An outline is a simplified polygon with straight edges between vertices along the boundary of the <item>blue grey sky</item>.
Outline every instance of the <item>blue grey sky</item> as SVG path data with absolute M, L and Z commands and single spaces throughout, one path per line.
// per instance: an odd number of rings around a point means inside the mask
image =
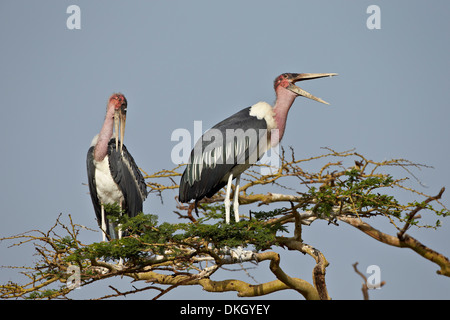
M 298 158 L 322 154 L 321 146 L 343 151 L 353 148 L 373 160 L 403 158 L 435 167 L 414 172 L 426 187 L 412 181 L 410 185 L 433 196 L 444 186 L 449 187 L 450 83 L 449 1 L 432 1 L 287 1 L 17 1 L 7 0 L 0 3 L 0 89 L 2 105 L 0 202 L 2 206 L 0 237 L 35 229 L 48 230 L 60 213 L 72 215 L 75 222 L 96 229 L 95 214 L 88 194 L 85 157 L 92 138 L 101 129 L 108 97 L 114 92 L 123 92 L 128 100 L 127 126 L 125 143 L 140 167 L 148 172 L 171 168 L 172 132 L 179 127 L 193 130 L 194 120 L 201 120 L 205 129 L 243 108 L 261 101 L 274 102 L 273 79 L 283 72 L 335 72 L 340 76 L 301 83 L 304 89 L 329 102 L 330 107 L 299 97 L 291 109 L 282 146 L 295 148 Z M 389 247 L 342 223 L 337 227 L 321 221 L 304 228 L 303 240 L 323 252 L 330 263 L 327 272 L 328 289 L 332 299 L 361 299 L 361 280 L 351 266 L 358 260 L 361 272 L 371 265 L 379 265 L 386 286 L 370 292 L 371 299 L 449 299 L 450 279 L 436 274 L 437 266 L 409 250 Z M 410 234 L 442 254 L 449 256 L 450 222 L 443 220 L 439 230 L 414 230 Z M 288 274 L 310 281 L 313 262 L 309 257 L 281 250 L 283 267 Z M 165 193 L 163 206 L 155 194 L 150 195 L 144 206 L 145 213 L 158 214 L 160 221 L 174 221 L 174 192 Z M 34 260 L 32 248 L 7 248 L 7 243 L 0 243 L 0 265 L 28 265 Z M 237 299 L 235 293 L 211 294 L 194 287 L 174 289 L 163 298 Z M 108 281 L 74 291 L 72 298 L 88 298 L 110 293 Z M 67 29 L 67 7 L 74 4 L 81 8 L 81 30 Z M 378 5 L 381 10 L 381 29 L 369 30 L 366 25 L 369 5 Z M 275 279 L 265 263 L 248 272 L 259 282 Z M 263 298 L 269 299 L 299 299 L 297 292 L 283 291 Z M 16 279 L 17 270 L 0 270 L 0 283 Z M 101 241 L 100 233 L 84 232 L 81 239 L 86 243 Z M 221 277 L 254 281 L 244 273 L 222 272 Z M 118 288 L 130 290 L 130 280 L 113 279 L 111 283 Z M 390 235 L 397 231 L 387 223 L 372 221 Z M 442 202 L 449 207 L 450 190 L 444 193 Z M 143 299 L 153 297 L 153 292 L 129 297 Z

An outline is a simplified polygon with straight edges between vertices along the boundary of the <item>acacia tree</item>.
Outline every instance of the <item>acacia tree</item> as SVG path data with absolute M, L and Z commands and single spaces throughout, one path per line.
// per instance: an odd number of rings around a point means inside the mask
M 279 167 L 270 174 L 262 175 L 256 166 L 246 172 L 240 191 L 239 200 L 242 208 L 252 204 L 258 208 L 268 204 L 277 206 L 274 210 L 252 210 L 239 222 L 224 224 L 223 192 L 201 201 L 197 213 L 193 205 L 179 204 L 171 209 L 181 222 L 177 223 L 159 223 L 156 215 L 142 214 L 132 219 L 120 215 L 119 208 L 111 218 L 116 220 L 128 233 L 123 239 L 84 245 L 79 239 L 79 233 L 87 228 L 73 222 L 72 217 L 64 224 L 60 216 L 47 233 L 36 230 L 0 239 L 4 241 L 13 241 L 12 247 L 32 244 L 38 257 L 36 264 L 30 267 L 21 267 L 29 280 L 24 283 L 9 282 L 0 286 L 0 298 L 24 298 L 43 299 L 70 298 L 69 294 L 76 286 L 87 286 L 97 281 L 113 277 L 129 277 L 147 285 L 123 293 L 113 288 L 114 292 L 97 298 L 102 299 L 145 291 L 155 300 L 179 286 L 200 286 L 207 292 L 235 291 L 239 297 L 259 296 L 282 290 L 294 290 L 306 299 L 329 299 L 326 278 L 327 259 L 318 248 L 302 239 L 302 227 L 310 225 L 316 220 L 325 220 L 330 223 L 345 222 L 384 244 L 401 248 L 408 248 L 439 266 L 438 274 L 450 277 L 450 263 L 449 259 L 407 234 L 410 228 L 439 228 L 441 219 L 450 213 L 440 201 L 444 188 L 436 195 L 430 196 L 407 186 L 407 181 L 413 176 L 413 170 L 425 166 L 402 159 L 375 162 L 352 150 L 339 152 L 326 148 L 324 154 L 306 159 L 296 159 L 293 149 L 287 154 L 282 150 Z M 245 262 L 258 262 L 268 260 L 269 268 L 274 276 L 273 280 L 258 284 L 251 284 L 237 279 L 215 279 L 216 271 L 231 264 L 240 265 Z M 280 267 L 281 255 L 275 251 L 277 247 L 293 250 L 313 259 L 312 281 L 289 275 Z M 167 190 L 178 188 L 177 182 L 182 165 L 172 170 L 163 170 L 150 175 L 144 172 L 149 188 L 161 196 Z M 366 222 L 368 218 L 387 219 L 397 230 L 397 234 L 391 235 L 376 229 Z M 421 225 L 419 212 L 424 211 L 435 216 L 434 224 Z M 418 200 L 402 203 L 394 194 L 406 192 Z M 401 168 L 406 177 L 395 177 L 389 172 L 394 168 Z M 285 191 L 281 193 L 266 192 L 275 188 Z M 74 285 L 74 269 L 80 282 Z M 317 170 L 306 171 L 306 167 L 313 167 Z M 117 263 L 120 257 L 124 263 Z M 266 193 L 258 193 L 263 188 Z

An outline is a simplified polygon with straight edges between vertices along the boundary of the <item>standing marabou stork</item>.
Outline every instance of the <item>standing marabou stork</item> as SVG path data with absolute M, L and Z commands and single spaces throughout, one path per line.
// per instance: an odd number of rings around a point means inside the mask
M 93 139 L 87 154 L 87 170 L 90 193 L 98 223 L 103 232 L 103 240 L 105 242 L 107 235 L 109 239 L 117 239 L 122 237 L 122 231 L 116 232 L 114 224 L 109 222 L 107 218 L 108 213 L 105 209 L 104 204 L 113 204 L 117 203 L 120 207 L 128 216 L 133 217 L 142 212 L 143 202 L 147 196 L 147 191 L 144 179 L 133 158 L 123 143 L 125 127 L 127 106 L 127 101 L 123 94 L 115 93 L 109 99 L 105 119 L 101 131 Z M 116 135 L 113 138 L 113 127 Z M 120 129 L 120 140 L 119 137 L 119 127 Z
M 224 199 L 226 217 L 224 218 L 227 224 L 230 220 L 230 197 L 232 180 L 236 178 L 236 184 L 233 201 L 233 207 L 236 221 L 239 221 L 238 203 L 240 178 L 241 173 L 257 162 L 268 149 L 277 145 L 282 138 L 284 133 L 288 112 L 296 97 L 301 96 L 323 103 L 329 104 L 298 87 L 294 83 L 298 81 L 338 75 L 334 73 L 285 73 L 275 78 L 274 87 L 276 94 L 276 99 L 274 107 L 265 102 L 259 102 L 252 106 L 244 109 L 217 124 L 203 135 L 197 142 L 191 153 L 189 162 L 181 178 L 179 190 L 179 200 L 184 203 L 194 199 L 196 208 L 198 202 L 205 197 L 210 198 L 223 187 L 227 185 L 225 200 Z M 224 139 L 230 135 L 231 139 Z

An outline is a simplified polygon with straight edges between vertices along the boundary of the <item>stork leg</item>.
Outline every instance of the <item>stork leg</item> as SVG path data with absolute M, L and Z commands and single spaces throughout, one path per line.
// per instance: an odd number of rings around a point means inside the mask
M 101 204 L 101 222 L 102 236 L 103 242 L 106 242 L 106 224 L 105 213 L 103 204 Z
M 236 222 L 239 222 L 240 218 L 239 217 L 239 210 L 238 212 L 239 204 L 239 194 L 240 180 L 240 176 L 239 174 L 236 178 L 235 187 L 235 191 L 233 201 L 233 208 Z
M 122 231 L 121 226 L 123 225 L 119 224 L 118 227 L 118 239 L 120 240 L 122 237 L 123 232 Z M 123 260 L 121 257 L 119 260 L 119 266 L 122 266 L 123 264 Z M 122 215 L 122 203 L 120 203 L 120 215 Z
M 239 222 L 240 220 L 238 208 L 239 208 L 239 196 L 240 180 L 240 176 L 239 174 L 236 178 L 235 187 L 235 191 L 233 199 L 233 208 L 236 222 Z M 235 249 L 230 249 L 230 251 L 231 257 L 237 261 L 241 262 L 245 261 L 244 258 L 248 255 L 248 251 L 245 251 L 242 246 L 239 246 Z
M 119 224 L 118 227 L 118 239 L 120 240 L 122 237 L 123 231 L 122 233 L 121 224 Z M 122 204 L 120 204 L 120 214 L 122 217 Z
M 229 224 L 230 222 L 230 209 L 231 203 L 230 198 L 231 190 L 231 186 L 233 178 L 233 174 L 230 174 L 227 185 L 226 194 L 224 202 L 225 208 L 225 220 L 226 224 Z

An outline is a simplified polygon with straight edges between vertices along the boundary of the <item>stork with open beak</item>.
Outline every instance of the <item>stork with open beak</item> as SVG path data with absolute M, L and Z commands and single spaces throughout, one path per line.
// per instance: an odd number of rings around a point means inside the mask
M 196 208 L 198 202 L 205 197 L 210 198 L 223 187 L 227 185 L 225 199 L 225 220 L 228 224 L 230 220 L 230 197 L 232 180 L 236 179 L 233 204 L 235 220 L 239 222 L 239 193 L 240 175 L 248 168 L 259 160 L 268 149 L 277 145 L 284 135 L 288 113 L 295 99 L 300 96 L 327 104 L 324 100 L 320 99 L 300 88 L 295 83 L 301 81 L 326 77 L 336 76 L 336 73 L 283 73 L 274 80 L 274 87 L 276 95 L 276 100 L 273 107 L 265 102 L 259 102 L 238 112 L 214 126 L 199 139 L 191 153 L 189 162 L 181 178 L 179 190 L 179 199 L 182 203 L 194 200 Z M 239 132 L 231 139 L 225 139 L 230 132 Z

